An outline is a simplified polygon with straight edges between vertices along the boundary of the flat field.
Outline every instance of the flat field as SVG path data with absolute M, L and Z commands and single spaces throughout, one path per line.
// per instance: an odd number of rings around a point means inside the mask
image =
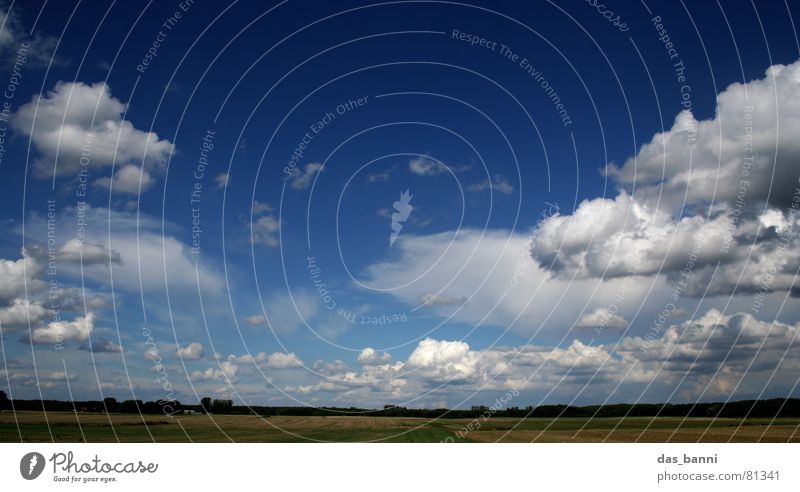
M 156 415 L 78 413 L 64 412 L 2 412 L 0 416 L 0 442 L 295 442 L 331 441 L 340 442 L 563 442 L 800 442 L 800 419 L 730 419 L 653 417 L 528 419 L 494 418 L 485 421 L 464 419 L 427 419 L 359 416 L 349 417 L 317 417 L 222 415 L 190 415 L 171 417 Z

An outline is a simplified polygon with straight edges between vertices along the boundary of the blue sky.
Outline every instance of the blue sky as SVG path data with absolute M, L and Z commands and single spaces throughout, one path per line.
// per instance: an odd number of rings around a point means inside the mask
M 791 136 L 800 115 L 795 99 L 800 83 L 795 2 L 731 2 L 685 6 L 680 2 L 525 4 L 514 2 L 309 2 L 206 4 L 199 1 L 97 4 L 22 2 L 4 5 L 0 46 L 11 91 L 2 96 L 9 109 L 3 146 L 0 320 L 3 359 L 1 387 L 16 398 L 148 399 L 229 396 L 239 404 L 466 406 L 490 403 L 513 388 L 520 391 L 518 407 L 546 402 L 677 401 L 796 395 L 798 308 L 794 275 L 798 266 L 795 203 L 800 151 Z

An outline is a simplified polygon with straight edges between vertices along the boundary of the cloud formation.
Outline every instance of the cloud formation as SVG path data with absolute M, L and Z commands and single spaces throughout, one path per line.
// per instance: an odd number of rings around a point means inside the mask
M 391 360 L 391 355 L 386 352 L 380 354 L 371 347 L 365 347 L 359 354 L 357 358 L 357 362 L 362 365 L 374 365 L 385 364 Z
M 291 188 L 298 190 L 302 190 L 309 187 L 318 173 L 322 171 L 323 165 L 320 163 L 308 163 L 300 170 L 296 170 L 288 179 Z
M 124 165 L 155 166 L 164 164 L 173 150 L 173 145 L 167 140 L 159 138 L 157 134 L 137 129 L 131 122 L 123 118 L 126 108 L 125 104 L 113 97 L 109 86 L 101 82 L 89 85 L 81 82 L 58 82 L 54 88 L 45 95 L 37 95 L 28 103 L 20 107 L 11 120 L 13 128 L 19 133 L 29 137 L 41 155 L 34 165 L 34 173 L 40 177 L 74 175 L 82 170 L 100 169 L 117 162 L 125 174 L 116 178 L 122 188 L 130 190 L 132 169 Z
M 204 350 L 203 345 L 197 342 L 193 342 L 183 347 L 179 347 L 176 356 L 184 360 L 197 360 L 201 359 L 204 355 Z
M 148 171 L 134 164 L 127 164 L 117 169 L 112 178 L 105 177 L 97 179 L 94 183 L 98 188 L 107 188 L 113 193 L 119 193 L 137 195 L 144 193 L 149 190 L 154 183 L 154 179 Z
M 444 173 L 448 169 L 441 163 L 433 159 L 426 157 L 418 157 L 409 161 L 409 171 L 420 176 L 432 176 Z
M 508 194 L 512 193 L 514 190 L 514 186 L 506 177 L 501 174 L 496 174 L 492 176 L 491 180 L 485 180 L 479 183 L 470 185 L 465 188 L 466 191 L 475 192 L 479 192 L 491 190 L 501 193 Z
M 570 215 L 556 214 L 539 223 L 531 245 L 531 255 L 538 264 L 559 277 L 606 278 L 662 275 L 672 284 L 681 283 L 681 292 L 690 296 L 719 296 L 765 294 L 782 290 L 797 295 L 794 274 L 800 266 L 800 177 L 796 163 L 800 160 L 800 143 L 794 136 L 800 128 L 800 103 L 794 95 L 800 91 L 800 61 L 791 64 L 771 66 L 762 79 L 732 84 L 718 95 L 716 112 L 713 118 L 698 121 L 688 112 L 679 113 L 671 129 L 657 134 L 623 165 L 609 164 L 605 172 L 623 187 L 615 198 L 598 198 L 582 202 Z
M 67 341 L 86 341 L 92 333 L 96 316 L 92 313 L 88 313 L 87 315 L 78 317 L 71 321 L 52 321 L 45 326 L 32 330 L 31 336 L 30 340 L 34 343 L 41 344 L 47 343 L 52 344 L 60 344 Z
M 575 325 L 576 328 L 591 329 L 601 330 L 605 328 L 614 329 L 624 329 L 628 327 L 628 321 L 623 317 L 615 313 L 609 312 L 608 308 L 598 307 L 593 311 L 582 316 Z
M 662 208 L 680 209 L 686 195 L 686 203 L 735 202 L 743 179 L 747 182 L 746 202 L 749 207 L 760 209 L 766 203 L 779 209 L 789 206 L 797 184 L 797 163 L 800 159 L 800 142 L 796 137 L 800 127 L 800 102 L 796 96 L 800 86 L 800 61 L 787 65 L 773 65 L 766 70 L 764 78 L 730 85 L 717 96 L 717 105 L 714 118 L 697 121 L 690 112 L 683 111 L 676 118 L 672 128 L 655 136 L 621 166 L 609 165 L 606 172 L 625 186 L 637 186 L 637 197 L 649 202 L 662 201 Z
M 24 63 L 26 67 L 39 68 L 52 64 L 59 65 L 64 61 L 53 57 L 57 42 L 57 38 L 36 31 L 32 36 L 28 36 L 28 29 L 23 25 L 15 11 L 11 11 L 5 8 L 0 8 L 0 24 L 4 28 L 0 32 L 0 53 L 4 60 L 9 60 L 12 64 L 20 54 L 26 59 Z
M 466 342 L 427 338 L 421 341 L 405 361 L 364 365 L 359 373 L 341 365 L 315 384 L 285 387 L 286 391 L 300 396 L 321 393 L 330 394 L 335 401 L 351 401 L 361 398 L 370 398 L 380 401 L 415 400 L 428 393 L 449 395 L 451 405 L 456 402 L 451 395 L 468 394 L 477 391 L 505 391 L 513 389 L 540 392 L 551 392 L 562 397 L 585 393 L 595 399 L 617 394 L 621 397 L 638 398 L 646 385 L 651 384 L 653 398 L 666 398 L 674 393 L 685 399 L 732 397 L 741 398 L 757 395 L 764 389 L 764 382 L 772 375 L 772 387 L 787 389 L 795 383 L 800 357 L 800 323 L 792 325 L 759 321 L 748 314 L 725 315 L 714 309 L 697 319 L 670 326 L 658 337 L 625 337 L 617 344 L 588 345 L 576 339 L 563 348 L 531 345 L 473 350 Z

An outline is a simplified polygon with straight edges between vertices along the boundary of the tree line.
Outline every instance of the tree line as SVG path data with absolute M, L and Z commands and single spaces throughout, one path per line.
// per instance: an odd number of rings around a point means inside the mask
M 186 405 L 176 401 L 170 401 L 169 406 L 173 414 L 196 413 L 273 416 L 365 416 L 443 418 L 479 418 L 485 416 L 523 418 L 586 417 L 658 417 L 777 418 L 800 418 L 800 399 L 786 398 L 724 402 L 674 404 L 650 404 L 646 403 L 594 405 L 585 406 L 547 405 L 494 409 L 484 406 L 474 406 L 469 409 L 424 409 L 387 405 L 380 409 L 329 407 L 265 406 L 233 405 L 232 400 L 203 397 L 198 405 Z M 8 399 L 6 394 L 0 390 L 0 410 L 33 411 L 67 411 L 113 413 L 162 414 L 166 405 L 164 401 L 125 400 L 120 402 L 113 398 L 94 401 L 28 400 Z

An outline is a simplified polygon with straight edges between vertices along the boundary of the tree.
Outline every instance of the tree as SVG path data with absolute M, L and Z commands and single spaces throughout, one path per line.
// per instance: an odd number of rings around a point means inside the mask
M 120 406 L 121 412 L 126 413 L 134 413 L 138 414 L 144 403 L 140 400 L 124 400 Z
M 0 392 L 0 411 L 10 409 L 11 407 L 11 402 L 8 398 L 5 392 L 1 391 Z
M 203 409 L 207 414 L 211 411 L 212 403 L 212 399 L 209 397 L 205 397 L 201 399 L 201 405 Z
M 105 409 L 107 413 L 113 413 L 117 411 L 118 409 L 118 404 L 116 399 L 112 397 L 108 397 L 103 400 Z
M 232 408 L 233 404 L 232 400 L 226 399 L 214 399 L 211 405 L 212 412 L 216 414 L 227 414 L 231 413 Z

